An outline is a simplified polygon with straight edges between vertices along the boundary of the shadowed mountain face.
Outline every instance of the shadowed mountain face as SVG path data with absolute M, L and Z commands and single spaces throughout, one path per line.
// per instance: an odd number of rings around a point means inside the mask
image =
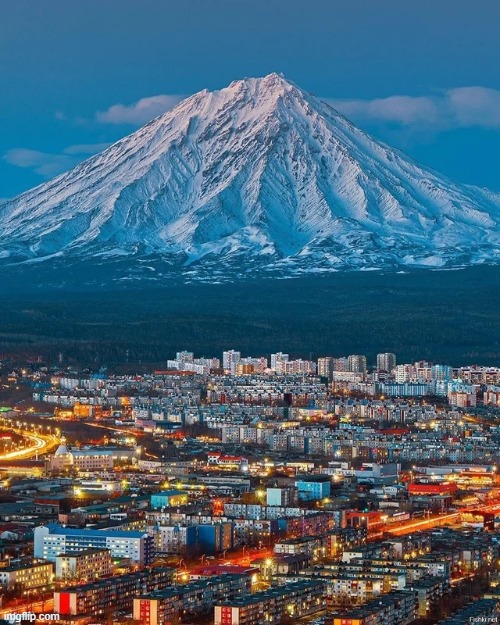
M 200 92 L 76 168 L 0 206 L 0 266 L 23 265 L 23 271 L 36 275 L 58 270 L 70 284 L 70 267 L 80 268 L 74 274 L 90 282 L 148 280 L 162 285 L 169 281 L 231 281 L 250 275 L 294 276 L 305 273 L 356 269 L 466 266 L 500 261 L 500 196 L 478 188 L 456 184 L 364 134 L 332 108 L 275 73 L 263 78 L 241 80 L 218 92 Z

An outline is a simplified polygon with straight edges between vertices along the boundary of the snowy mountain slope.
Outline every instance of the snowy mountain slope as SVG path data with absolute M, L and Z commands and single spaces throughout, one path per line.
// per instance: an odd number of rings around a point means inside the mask
M 0 259 L 2 263 L 37 262 L 56 257 L 80 260 L 96 256 L 106 260 L 159 258 L 194 277 L 210 275 L 209 267 L 225 267 L 229 275 L 240 275 L 248 270 L 292 274 L 308 271 L 409 266 L 459 266 L 500 260 L 500 195 L 476 188 L 454 183 L 361 132 L 335 110 L 275 73 L 263 78 L 240 80 L 217 92 L 203 91 L 181 102 L 177 107 L 67 173 L 0 205 Z

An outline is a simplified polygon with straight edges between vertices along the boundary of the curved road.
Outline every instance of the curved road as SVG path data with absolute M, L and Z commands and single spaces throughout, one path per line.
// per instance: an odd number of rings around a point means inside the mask
M 47 453 L 57 446 L 60 442 L 58 438 L 54 435 L 47 435 L 16 429 L 11 429 L 16 433 L 31 441 L 33 444 L 28 447 L 1 454 L 0 455 L 0 460 L 23 460 L 32 458 L 39 454 Z

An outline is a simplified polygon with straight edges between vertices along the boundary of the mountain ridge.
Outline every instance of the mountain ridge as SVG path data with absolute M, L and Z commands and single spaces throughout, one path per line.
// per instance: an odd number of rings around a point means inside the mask
M 203 90 L 75 168 L 0 205 L 0 264 L 32 264 L 58 258 L 77 263 L 88 259 L 145 261 L 159 256 L 169 271 L 155 270 L 159 279 L 170 272 L 193 273 L 191 278 L 210 279 L 213 269 L 227 268 L 226 279 L 238 279 L 250 271 L 285 276 L 311 272 L 361 269 L 455 267 L 485 263 L 497 264 L 500 259 L 500 196 L 490 191 L 454 182 L 362 132 L 328 105 L 276 73 L 262 78 L 243 79 L 215 92 Z

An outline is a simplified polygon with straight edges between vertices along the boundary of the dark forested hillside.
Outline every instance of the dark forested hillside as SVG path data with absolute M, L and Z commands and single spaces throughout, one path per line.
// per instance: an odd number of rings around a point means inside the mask
M 378 351 L 396 352 L 400 362 L 421 359 L 458 364 L 475 363 L 500 365 L 500 267 L 476 267 L 462 270 L 383 274 L 376 272 L 340 273 L 317 277 L 210 285 L 203 284 L 141 289 L 103 289 L 92 292 L 67 292 L 60 288 L 42 292 L 17 292 L 4 286 L 1 300 L 0 355 L 20 355 L 55 359 L 61 351 L 65 361 L 91 366 L 104 365 L 161 363 L 180 349 L 194 350 L 197 355 L 220 355 L 223 349 L 232 348 L 256 355 L 281 350 L 302 356 L 337 355 L 365 352 L 372 361 Z

